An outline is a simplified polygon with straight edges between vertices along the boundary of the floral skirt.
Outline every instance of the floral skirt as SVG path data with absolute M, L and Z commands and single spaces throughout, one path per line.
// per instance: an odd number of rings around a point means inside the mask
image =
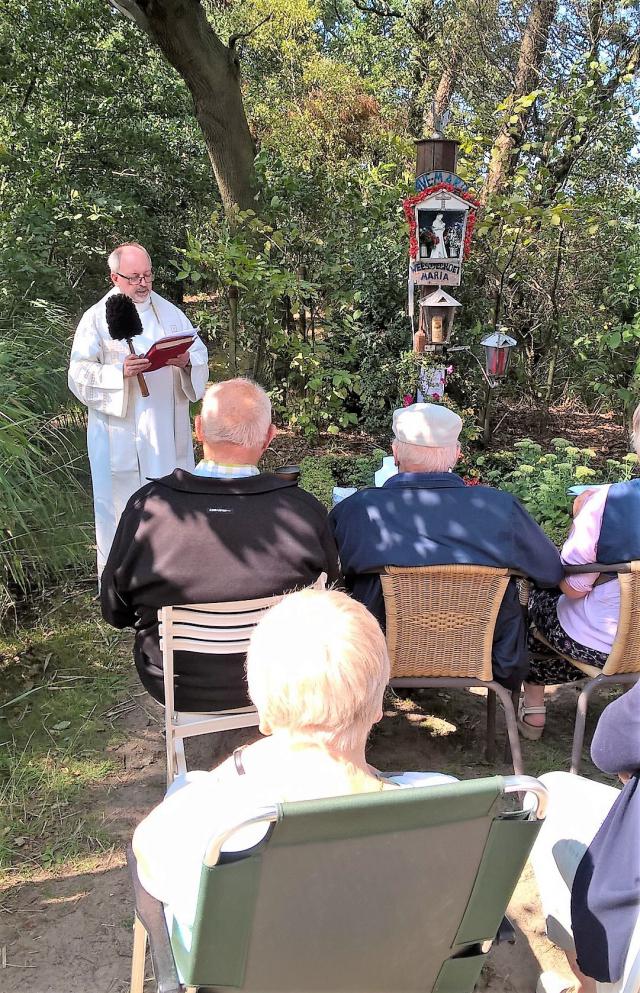
M 567 655 L 600 668 L 604 667 L 608 655 L 595 649 L 584 646 L 573 640 L 560 625 L 557 614 L 557 603 L 561 594 L 558 589 L 542 589 L 532 587 L 529 598 L 529 621 L 551 645 Z M 530 668 L 526 682 L 533 684 L 551 685 L 575 681 L 585 678 L 585 674 L 562 658 L 558 657 L 530 633 L 529 638 Z

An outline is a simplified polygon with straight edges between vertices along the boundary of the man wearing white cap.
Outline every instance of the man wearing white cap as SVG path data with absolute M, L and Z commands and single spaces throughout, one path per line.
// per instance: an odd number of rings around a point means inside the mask
M 403 566 L 464 564 L 505 567 L 525 573 L 539 586 L 555 586 L 564 577 L 558 550 L 512 494 L 484 486 L 466 487 L 462 478 L 452 471 L 461 451 L 458 443 L 462 422 L 459 416 L 443 405 L 420 403 L 394 411 L 392 451 L 399 471 L 380 488 L 364 488 L 339 504 L 330 512 L 347 588 L 384 624 L 384 604 L 379 576 L 370 572 L 388 565 Z M 525 624 L 513 580 L 507 589 L 496 622 L 493 650 L 493 677 L 510 689 L 518 689 L 528 667 Z

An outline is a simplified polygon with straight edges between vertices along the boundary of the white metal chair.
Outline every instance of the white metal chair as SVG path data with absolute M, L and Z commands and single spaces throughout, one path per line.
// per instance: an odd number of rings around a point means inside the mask
M 175 777 L 187 771 L 183 739 L 192 736 L 256 726 L 260 720 L 254 707 L 206 713 L 176 711 L 174 695 L 174 652 L 181 651 L 215 656 L 246 653 L 252 631 L 265 612 L 283 599 L 283 594 L 258 599 L 225 603 L 210 603 L 163 607 L 158 612 L 164 676 L 166 751 L 167 761 L 167 782 L 170 786 Z

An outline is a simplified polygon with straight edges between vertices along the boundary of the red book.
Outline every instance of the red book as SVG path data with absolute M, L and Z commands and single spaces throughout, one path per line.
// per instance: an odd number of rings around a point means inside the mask
M 190 332 L 184 332 L 179 334 L 168 336 L 154 343 L 144 356 L 152 364 L 145 371 L 145 373 L 155 371 L 166 366 L 168 360 L 183 354 L 187 351 L 194 341 L 196 336 Z

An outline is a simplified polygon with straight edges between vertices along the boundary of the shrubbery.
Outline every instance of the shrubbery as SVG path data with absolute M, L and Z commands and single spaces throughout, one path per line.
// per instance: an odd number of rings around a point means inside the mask
M 570 486 L 624 481 L 632 478 L 639 459 L 635 454 L 628 454 L 621 460 L 609 459 L 603 464 L 593 465 L 596 455 L 593 449 L 581 449 L 560 438 L 552 440 L 552 451 L 545 452 L 541 446 L 528 438 L 515 443 L 513 450 L 477 455 L 468 464 L 469 474 L 484 483 L 507 490 L 517 497 L 555 543 L 561 544 L 566 537 L 571 523 L 572 498 L 566 494 Z
M 310 456 L 303 459 L 301 463 L 302 473 L 300 483 L 302 487 L 310 492 L 330 509 L 332 503 L 332 491 L 334 486 L 355 486 L 359 488 L 373 485 L 375 472 L 380 468 L 382 459 L 387 453 L 380 449 L 375 449 L 371 455 L 349 456 L 335 453 L 317 457 Z
M 69 325 L 67 316 L 59 309 L 34 307 L 19 318 L 0 326 L 0 380 L 2 387 L 0 398 L 0 619 L 13 602 L 15 594 L 32 589 L 52 578 L 60 578 L 68 569 L 87 565 L 89 556 L 91 517 L 87 492 L 79 478 L 78 462 L 84 459 L 83 422 L 72 409 L 66 383 Z
M 514 494 L 554 542 L 559 545 L 563 544 L 571 525 L 572 498 L 567 491 L 570 486 L 625 481 L 633 477 L 637 469 L 638 457 L 630 453 L 622 459 L 607 459 L 604 464 L 593 465 L 596 455 L 592 449 L 579 449 L 564 439 L 554 439 L 551 451 L 544 451 L 541 445 L 527 438 L 515 443 L 512 450 L 466 455 L 456 468 L 467 480 L 506 490 Z M 301 462 L 302 472 L 301 485 L 311 492 L 327 506 L 331 506 L 333 486 L 372 486 L 375 471 L 380 467 L 385 452 L 377 450 L 369 456 L 352 457 L 331 454 L 319 457 L 307 457 Z

